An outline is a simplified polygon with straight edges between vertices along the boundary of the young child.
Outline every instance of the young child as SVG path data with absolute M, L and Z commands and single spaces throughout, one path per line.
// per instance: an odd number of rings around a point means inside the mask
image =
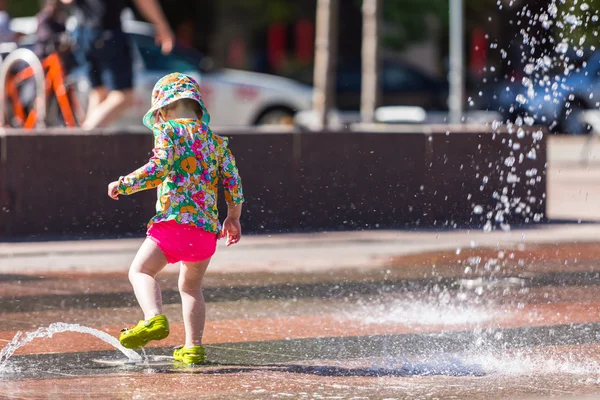
M 149 341 L 165 339 L 169 333 L 168 319 L 162 312 L 161 291 L 155 279 L 156 275 L 169 263 L 181 262 L 178 286 L 181 295 L 186 344 L 174 350 L 174 359 L 190 364 L 202 364 L 205 359 L 202 337 L 205 323 L 205 306 L 202 290 L 203 276 L 215 251 L 218 236 L 227 236 L 226 246 L 235 244 L 240 240 L 241 228 L 239 220 L 244 199 L 238 171 L 226 139 L 214 134 L 209 128 L 210 117 L 203 103 L 198 84 L 189 76 L 179 73 L 174 73 L 161 78 L 154 87 L 151 108 L 143 119 L 144 125 L 153 130 L 155 139 L 154 154 L 146 165 L 108 185 L 108 195 L 117 201 L 119 195 L 126 195 L 153 188 L 158 188 L 157 214 L 149 223 L 146 239 L 139 250 L 130 268 L 129 277 L 139 304 L 144 314 L 144 320 L 132 327 L 121 331 L 120 342 L 126 348 L 144 347 Z M 217 198 L 219 180 L 224 185 L 228 214 L 221 229 L 218 217 Z

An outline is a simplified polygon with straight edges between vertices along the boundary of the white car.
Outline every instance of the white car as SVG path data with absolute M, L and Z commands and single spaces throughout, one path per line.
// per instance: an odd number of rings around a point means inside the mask
M 153 25 L 129 19 L 123 19 L 123 30 L 128 34 L 132 46 L 134 62 L 134 100 L 121 120 L 113 126 L 118 127 L 141 126 L 141 119 L 150 106 L 151 95 L 154 85 L 159 78 L 171 72 L 179 72 L 186 73 L 198 80 L 201 86 L 204 100 L 211 117 L 212 124 L 218 126 L 243 126 L 269 124 L 292 123 L 296 112 L 311 109 L 313 88 L 290 79 L 271 75 L 231 69 L 211 69 L 206 66 L 208 60 L 195 51 L 177 47 L 168 55 L 163 55 L 155 43 Z M 88 92 L 90 87 L 83 70 L 79 68 L 74 70 L 67 79 L 76 85 L 81 103 L 85 106 Z M 14 19 L 12 25 L 13 29 L 28 34 L 35 32 L 35 19 L 27 18 Z M 72 19 L 67 26 L 73 29 Z

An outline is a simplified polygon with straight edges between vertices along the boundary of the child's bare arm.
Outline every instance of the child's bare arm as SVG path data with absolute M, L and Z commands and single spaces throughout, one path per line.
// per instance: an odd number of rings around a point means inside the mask
M 242 209 L 242 204 L 237 204 L 233 205 L 229 205 L 228 208 L 228 213 L 227 218 L 238 219 L 238 221 L 241 217 Z
M 219 167 L 220 177 L 223 183 L 225 191 L 225 197 L 228 207 L 228 214 L 223 225 L 223 235 L 227 237 L 227 246 L 238 243 L 241 237 L 241 226 L 240 221 L 242 210 L 242 205 L 244 198 L 241 180 L 238 169 L 236 165 L 235 160 L 230 150 L 226 147 L 227 143 L 225 141 L 224 146 L 224 153 Z

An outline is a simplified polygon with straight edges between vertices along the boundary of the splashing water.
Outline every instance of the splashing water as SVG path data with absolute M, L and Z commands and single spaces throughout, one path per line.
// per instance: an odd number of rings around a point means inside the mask
M 593 381 L 599 381 L 596 376 L 600 374 L 600 364 L 591 358 L 587 360 L 573 359 L 570 355 L 539 352 L 539 349 L 534 351 L 530 350 L 518 351 L 513 354 L 508 354 L 504 351 L 482 350 L 466 355 L 462 354 L 440 353 L 419 357 L 404 357 L 400 354 L 389 354 L 380 359 L 372 360 L 368 370 L 376 374 L 379 372 L 383 375 L 395 371 L 397 375 L 420 375 L 479 376 L 491 374 L 516 377 L 526 375 L 572 375 L 586 377 L 594 377 Z
M 42 327 L 32 332 L 23 334 L 20 330 L 15 336 L 0 352 L 0 371 L 2 371 L 6 366 L 10 357 L 14 354 L 17 349 L 38 338 L 51 338 L 55 333 L 73 332 L 89 334 L 111 345 L 120 351 L 132 361 L 142 361 L 141 356 L 134 351 L 123 347 L 116 338 L 104 332 L 77 324 L 69 324 L 59 322 L 50 324 L 48 327 Z
M 493 320 L 496 316 L 492 310 L 483 307 L 473 306 L 469 306 L 460 303 L 452 304 L 439 304 L 439 302 L 426 302 L 403 299 L 395 299 L 390 301 L 382 301 L 379 303 L 366 305 L 362 310 L 349 312 L 344 315 L 344 319 L 359 320 L 364 324 L 396 324 L 401 323 L 410 326 L 413 324 L 424 325 L 442 325 L 447 326 L 469 324 L 477 324 Z
M 581 111 L 586 108 L 597 108 L 600 104 L 592 102 L 595 72 L 594 67 L 599 57 L 594 55 L 600 31 L 597 26 L 600 10 L 584 1 L 550 0 L 547 6 L 538 8 L 528 2 L 521 2 L 522 6 L 516 12 L 509 23 L 521 27 L 517 34 L 518 39 L 506 44 L 513 50 L 518 48 L 522 50 L 520 55 L 507 60 L 507 48 L 501 48 L 495 40 L 489 45 L 493 52 L 499 52 L 498 59 L 509 67 L 521 64 L 521 71 L 514 71 L 516 77 L 511 77 L 511 73 L 504 76 L 507 86 L 498 88 L 493 99 L 503 99 L 498 107 L 511 117 L 505 121 L 495 121 L 491 126 L 494 133 L 503 125 L 512 138 L 506 142 L 510 149 L 509 162 L 496 167 L 501 190 L 494 194 L 497 203 L 484 210 L 477 208 L 474 216 L 482 215 L 485 232 L 491 232 L 498 227 L 504 230 L 510 229 L 507 216 L 520 214 L 526 222 L 540 222 L 541 217 L 534 212 L 531 204 L 537 204 L 545 200 L 516 195 L 516 185 L 532 187 L 542 181 L 541 175 L 520 180 L 514 178 L 520 164 L 524 161 L 536 159 L 540 141 L 543 136 L 543 131 L 525 132 L 522 127 L 544 124 L 551 129 L 558 127 L 574 133 L 584 133 L 586 126 L 581 119 Z M 489 65 L 487 71 L 495 72 L 500 69 Z M 585 59 L 586 47 L 593 55 Z M 505 3 L 497 1 L 501 10 Z M 529 135 L 533 141 L 522 140 Z
M 533 350 L 529 349 L 515 352 L 515 354 L 503 354 L 499 352 L 485 351 L 478 354 L 474 354 L 469 360 L 473 363 L 480 366 L 489 373 L 501 373 L 505 375 L 529 375 L 552 374 L 587 375 L 596 375 L 600 374 L 600 365 L 593 358 L 583 359 L 573 359 L 570 354 L 556 354 L 551 351 L 545 352 L 539 349 Z

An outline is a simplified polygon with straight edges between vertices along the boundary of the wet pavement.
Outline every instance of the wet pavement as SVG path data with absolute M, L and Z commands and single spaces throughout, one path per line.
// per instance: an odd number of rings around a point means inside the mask
M 600 283 L 600 246 L 594 243 L 522 243 L 512 248 L 479 247 L 398 255 L 376 267 L 328 268 L 320 272 L 306 271 L 269 272 L 262 269 L 242 273 L 209 271 L 205 287 L 208 315 L 205 339 L 209 363 L 203 367 L 183 367 L 169 359 L 173 347 L 182 343 L 183 333 L 174 266 L 161 276 L 165 309 L 172 323 L 172 333 L 166 340 L 151 343 L 146 349 L 147 363 L 110 365 L 116 360 L 125 361 L 125 357 L 110 345 L 90 335 L 72 332 L 56 333 L 53 337 L 36 339 L 17 350 L 0 375 L 0 395 L 9 398 L 307 398 L 375 399 L 492 398 L 547 398 L 600 395 L 600 301 L 597 294 Z M 52 271 L 43 274 L 25 269 L 21 274 L 3 274 L 0 280 L 0 343 L 8 343 L 19 330 L 29 332 L 56 322 L 89 326 L 117 337 L 120 328 L 130 325 L 140 317 L 125 272 L 95 273 Z
M 167 268 L 160 278 L 165 307 L 172 326 L 170 337 L 147 346 L 145 362 L 131 363 L 111 345 L 91 335 L 74 332 L 55 333 L 49 338 L 38 338 L 19 348 L 0 371 L 0 398 L 21 399 L 137 398 L 196 399 L 497 399 L 600 398 L 600 223 L 600 209 L 593 206 L 600 196 L 592 177 L 600 168 L 593 166 L 584 168 L 560 159 L 551 168 L 549 213 L 553 219 L 573 222 L 514 228 L 511 232 L 447 231 L 388 231 L 245 237 L 237 248 L 220 249 L 204 280 L 208 314 L 205 335 L 208 363 L 198 367 L 184 367 L 171 360 L 172 349 L 184 340 L 175 265 Z M 122 327 L 130 326 L 141 317 L 127 278 L 127 269 L 140 239 L 119 240 L 0 244 L 0 350 L 20 331 L 29 332 L 60 322 L 93 328 L 116 337 Z M 586 186 L 571 189 L 574 176 L 586 180 Z

